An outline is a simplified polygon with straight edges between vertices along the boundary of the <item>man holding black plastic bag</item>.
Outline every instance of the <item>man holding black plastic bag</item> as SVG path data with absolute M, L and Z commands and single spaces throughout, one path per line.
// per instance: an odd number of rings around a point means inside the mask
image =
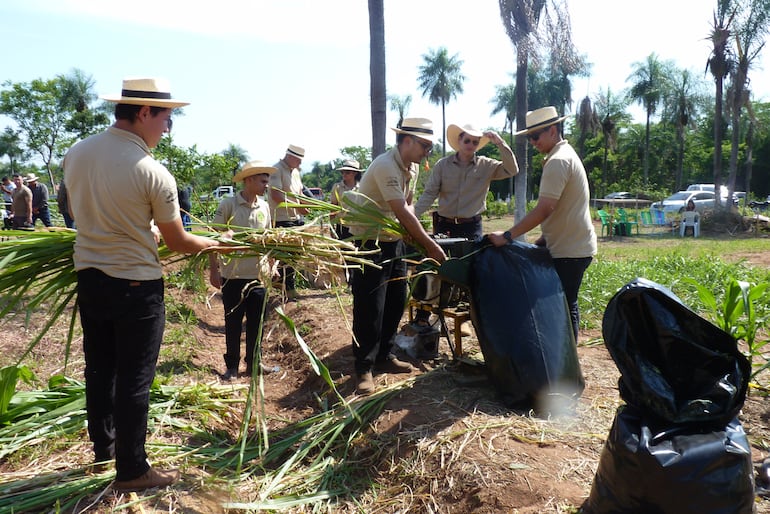
M 574 335 L 577 342 L 579 325 L 578 294 L 584 273 L 597 251 L 597 241 L 589 209 L 590 194 L 585 169 L 577 154 L 568 142 L 563 139 L 560 124 L 567 116 L 559 117 L 555 108 L 550 106 L 526 113 L 526 129 L 514 135 L 527 135 L 530 142 L 537 150 L 545 155 L 544 165 L 537 206 L 508 231 L 489 233 L 489 239 L 495 246 L 502 246 L 525 234 L 540 224 L 543 233 L 535 244 L 547 247 L 553 258 L 554 267 L 560 279 L 569 306 Z

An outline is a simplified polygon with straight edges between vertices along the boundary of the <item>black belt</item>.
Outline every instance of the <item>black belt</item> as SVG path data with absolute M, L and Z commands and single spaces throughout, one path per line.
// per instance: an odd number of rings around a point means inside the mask
M 458 217 L 450 218 L 438 215 L 439 220 L 447 223 L 456 224 L 454 225 L 462 224 L 475 223 L 480 222 L 482 218 L 481 215 L 477 215 L 470 218 L 460 218 Z

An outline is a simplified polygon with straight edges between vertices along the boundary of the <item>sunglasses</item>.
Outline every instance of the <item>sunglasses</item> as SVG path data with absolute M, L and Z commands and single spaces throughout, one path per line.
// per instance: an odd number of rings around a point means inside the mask
M 480 142 L 481 141 L 477 139 L 475 140 L 469 138 L 465 138 L 463 141 L 463 144 L 473 144 L 473 146 L 478 146 Z
M 422 147 L 424 151 L 431 151 L 433 146 L 432 143 L 423 141 L 412 135 L 412 139 L 416 142 Z
M 550 127 L 546 127 L 548 128 L 545 128 L 529 134 L 528 137 L 531 141 L 536 142 L 537 142 L 542 134 L 547 131 Z

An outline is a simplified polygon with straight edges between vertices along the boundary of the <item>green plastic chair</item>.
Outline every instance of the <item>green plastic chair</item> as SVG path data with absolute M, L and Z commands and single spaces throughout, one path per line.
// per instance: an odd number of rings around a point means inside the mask
M 617 212 L 619 223 L 625 225 L 627 235 L 631 235 L 633 227 L 637 228 L 636 229 L 636 234 L 639 235 L 639 225 L 638 221 L 635 216 L 627 213 L 624 208 L 620 208 L 615 212 Z
M 600 236 L 604 236 L 605 230 L 608 237 L 611 236 L 612 225 L 609 214 L 605 210 L 600 209 L 596 212 L 600 218 L 601 222 L 601 227 Z

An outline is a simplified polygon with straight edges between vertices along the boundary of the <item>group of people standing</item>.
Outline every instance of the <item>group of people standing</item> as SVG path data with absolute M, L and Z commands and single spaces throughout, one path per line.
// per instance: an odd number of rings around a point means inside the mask
M 50 212 L 48 203 L 49 199 L 49 193 L 46 185 L 41 183 L 35 174 L 31 173 L 25 176 L 18 174 L 13 174 L 11 179 L 3 177 L 0 186 L 2 193 L 6 212 L 4 216 L 11 220 L 10 228 L 18 230 L 26 230 L 33 229 L 37 220 L 40 220 L 46 228 L 51 226 Z
M 273 165 L 251 160 L 232 178 L 242 189 L 219 204 L 213 224 L 224 232 L 221 239 L 198 236 L 186 231 L 181 217 L 177 184 L 166 168 L 152 157 L 151 149 L 171 130 L 173 109 L 189 104 L 172 98 L 168 82 L 154 78 L 124 79 L 121 93 L 102 98 L 115 104 L 115 123 L 105 131 L 74 144 L 63 160 L 67 210 L 78 227 L 73 257 L 78 279 L 78 298 L 84 348 L 88 430 L 97 464 L 114 459 L 117 472 L 113 488 L 119 491 L 133 491 L 171 484 L 180 477 L 178 470 L 159 470 L 149 465 L 145 449 L 150 387 L 153 380 L 165 323 L 164 289 L 156 228 L 169 250 L 184 253 L 210 252 L 210 283 L 222 290 L 226 331 L 225 380 L 237 376 L 241 356 L 240 341 L 244 317 L 246 321 L 246 372 L 251 375 L 266 300 L 261 257 L 233 255 L 227 240 L 238 230 L 302 226 L 306 208 L 285 206 L 287 192 L 302 195 L 299 167 L 306 150 L 290 144 L 283 158 Z M 395 129 L 396 145 L 376 158 L 364 173 L 357 161 L 347 160 L 340 169 L 343 179 L 333 190 L 331 202 L 340 204 L 346 192 L 355 190 L 388 216 L 398 220 L 409 236 L 409 244 L 420 247 L 427 256 L 441 263 L 447 258 L 441 246 L 426 231 L 417 217 L 439 199 L 435 230 L 459 237 L 480 238 L 481 218 L 490 181 L 513 177 L 519 170 L 510 147 L 495 132 L 481 132 L 470 126 L 450 125 L 446 140 L 457 152 L 437 162 L 422 197 L 413 205 L 413 185 L 420 163 L 431 153 L 436 137 L 430 119 L 407 118 Z M 582 164 L 561 134 L 555 109 L 550 107 L 527 113 L 527 129 L 516 135 L 525 135 L 546 158 L 537 207 L 507 231 L 487 235 L 494 245 L 503 246 L 541 223 L 544 233 L 539 241 L 552 251 L 575 321 L 577 317 L 577 293 L 583 273 L 596 251 L 596 238 L 588 211 L 588 188 Z M 374 372 L 408 372 L 414 368 L 391 353 L 391 342 L 403 314 L 406 296 L 405 240 L 386 231 L 372 236 L 370 228 L 335 220 L 337 236 L 351 239 L 376 266 L 356 267 L 350 282 L 353 296 L 353 351 L 357 391 L 368 394 L 375 389 Z M 287 296 L 294 294 L 294 271 L 286 265 L 280 270 Z M 488 141 L 498 146 L 502 161 L 475 155 Z M 16 176 L 16 189 L 26 189 L 31 203 L 33 192 Z M 35 212 L 29 202 L 24 221 L 30 223 Z

